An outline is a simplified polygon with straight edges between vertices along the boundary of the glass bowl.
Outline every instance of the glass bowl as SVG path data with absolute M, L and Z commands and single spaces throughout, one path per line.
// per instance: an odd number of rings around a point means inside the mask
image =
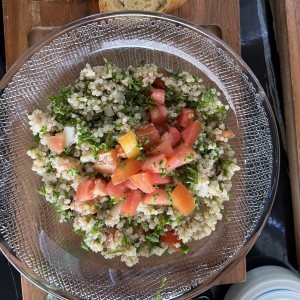
M 140 12 L 116 12 L 91 16 L 74 22 L 55 31 L 23 55 L 11 68 L 1 82 L 0 143 L 1 176 L 0 181 L 0 246 L 2 251 L 20 272 L 41 288 L 55 295 L 60 299 L 152 299 L 160 288 L 162 278 L 167 277 L 167 283 L 160 294 L 167 299 L 190 297 L 206 289 L 216 281 L 239 255 L 245 254 L 246 245 L 253 239 L 266 218 L 272 204 L 277 185 L 279 170 L 279 146 L 277 129 L 270 105 L 262 88 L 248 67 L 228 46 L 207 31 L 179 18 L 160 14 Z M 28 115 L 35 109 L 45 109 L 48 96 L 59 92 L 61 87 L 73 83 L 86 63 L 98 65 L 103 63 L 103 57 L 123 68 L 144 60 L 165 68 L 176 70 L 185 70 L 203 77 L 205 85 L 215 87 L 224 93 L 222 101 L 229 103 L 230 111 L 226 121 L 236 134 L 231 143 L 236 152 L 236 157 L 241 170 L 234 176 L 231 200 L 226 203 L 224 213 L 231 221 L 220 220 L 216 229 L 209 237 L 190 244 L 190 252 L 186 255 L 175 254 L 141 259 L 140 263 L 131 268 L 116 260 L 106 260 L 100 255 L 80 249 L 80 238 L 73 233 L 72 225 L 59 223 L 53 207 L 38 194 L 40 179 L 31 170 L 32 161 L 25 153 L 34 144 L 28 123 Z

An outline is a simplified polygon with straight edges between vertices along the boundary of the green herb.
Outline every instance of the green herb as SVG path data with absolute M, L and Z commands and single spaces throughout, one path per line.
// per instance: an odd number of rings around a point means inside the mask
M 156 235 L 161 236 L 165 234 L 165 232 L 164 230 L 166 226 L 171 224 L 171 220 L 169 215 L 162 214 L 157 216 L 159 220 L 158 224 L 155 226 L 154 230 L 153 230 Z
M 45 185 L 42 185 L 39 191 L 38 192 L 39 194 L 45 196 L 46 194 L 46 189 Z
M 160 174 L 162 177 L 166 177 L 167 175 L 167 169 L 165 168 L 160 168 Z
M 34 142 L 39 143 L 40 141 L 40 137 L 38 133 L 37 135 L 35 135 L 33 139 L 34 139 Z
M 159 237 L 159 235 L 155 233 L 152 233 L 145 236 L 146 241 L 150 243 L 153 246 L 158 245 L 160 240 Z
M 200 196 L 197 194 L 193 194 L 193 197 L 196 203 L 201 204 L 205 203 L 204 202 L 204 198 Z
M 145 160 L 146 157 L 145 154 L 140 154 L 137 158 L 136 156 L 136 160 L 141 161 Z
M 106 67 L 106 72 L 109 73 L 109 68 L 110 70 L 113 65 L 109 60 L 107 60 L 109 59 L 103 58 L 105 67 Z
M 140 79 L 132 79 L 132 80 L 128 82 L 128 90 L 124 93 L 126 101 L 126 106 L 122 111 L 124 114 L 133 116 L 135 115 L 135 106 L 142 107 L 146 110 L 150 108 L 155 106 L 155 105 L 151 99 L 150 87 L 143 87 L 143 81 Z
M 162 290 L 166 287 L 166 283 L 167 279 L 166 276 L 163 276 L 161 280 L 161 285 L 159 289 L 156 293 L 155 300 L 163 300 L 162 296 L 161 295 Z
M 69 192 L 65 190 L 64 193 L 65 198 L 68 199 L 70 198 L 70 196 Z
M 42 126 L 41 131 L 40 129 L 40 133 L 42 133 L 44 135 L 47 131 L 47 127 L 46 126 Z
M 78 174 L 78 170 L 72 166 L 69 167 L 68 175 L 71 176 L 76 176 Z
M 171 74 L 172 77 L 176 80 L 182 79 L 180 78 L 183 76 L 180 75 L 181 73 L 182 72 L 178 71 L 175 73 Z
M 99 233 L 101 228 L 103 227 L 103 223 L 102 221 L 98 219 L 94 225 L 91 230 L 91 234 L 95 234 Z
M 228 167 L 231 163 L 231 160 L 225 159 L 219 159 L 219 161 L 221 168 L 223 172 L 227 172 Z
M 145 150 L 144 149 L 144 144 L 142 140 L 140 139 L 139 139 L 137 144 L 136 147 L 141 151 Z
M 51 173 L 56 172 L 56 169 L 54 168 L 53 167 L 51 163 L 52 162 L 48 162 L 45 166 L 46 170 L 46 173 Z
M 81 247 L 82 248 L 86 250 L 89 250 L 89 248 L 87 244 L 83 241 L 82 240 Z
M 139 62 L 139 67 L 144 67 L 146 65 L 146 61 L 142 60 Z
M 193 188 L 197 183 L 198 185 L 198 173 L 197 164 L 193 163 L 195 164 L 187 164 L 178 169 L 179 175 L 182 179 L 182 183 L 183 181 L 189 188 Z
M 165 97 L 166 102 L 178 103 L 182 102 L 186 102 L 188 99 L 188 95 L 183 92 L 179 91 L 177 88 L 173 86 L 169 86 L 168 88 L 167 86 Z
M 114 133 L 113 131 L 109 131 L 106 135 L 105 140 L 106 149 L 111 149 L 113 146 L 113 137 Z
M 195 159 L 195 155 L 193 153 L 189 153 L 191 154 L 185 156 L 184 160 L 185 162 L 189 162 Z
M 186 244 L 182 243 L 180 245 L 180 251 L 178 251 L 182 254 L 187 254 L 189 250 L 189 248 Z
M 119 199 L 118 201 L 115 197 L 112 196 L 109 196 L 109 201 L 108 201 L 110 206 L 111 206 L 115 205 L 119 203 Z
M 64 148 L 63 153 L 62 151 L 62 155 L 66 155 L 67 156 L 71 155 L 72 151 L 72 147 L 67 147 L 69 148 Z
M 126 199 L 126 197 L 124 196 L 122 196 L 119 198 L 119 202 L 125 201 Z
M 81 229 L 77 229 L 76 231 L 75 229 L 75 233 L 79 235 L 84 236 L 85 235 L 85 231 Z
M 132 243 L 132 239 L 131 241 L 130 237 L 124 235 L 121 242 L 121 245 L 125 246 L 126 245 L 130 245 Z
M 56 120 L 64 125 L 65 125 L 70 121 L 72 112 L 73 112 L 73 108 L 72 107 L 67 100 L 71 95 L 73 91 L 72 87 L 68 86 L 63 88 L 58 96 L 55 96 L 49 97 L 48 101 L 51 103 L 51 109 L 53 112 L 54 116 Z
M 230 221 L 232 221 L 230 216 L 225 215 L 224 218 L 225 223 L 228 224 L 232 222 Z
M 181 216 L 176 217 L 175 222 L 178 224 L 176 225 L 180 225 L 184 219 L 185 217 L 181 215 Z
M 221 115 L 221 119 L 225 119 L 227 114 L 227 110 L 225 106 L 226 105 L 221 105 L 223 106 L 218 106 L 217 108 L 217 112 Z
M 126 166 L 126 161 L 124 160 L 120 163 L 120 166 L 123 170 Z

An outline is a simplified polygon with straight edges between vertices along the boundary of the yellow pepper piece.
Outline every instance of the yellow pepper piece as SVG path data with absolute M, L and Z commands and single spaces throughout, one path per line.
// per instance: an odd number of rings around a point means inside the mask
M 138 143 L 135 134 L 131 131 L 126 134 L 122 136 L 118 139 L 118 141 L 121 146 L 129 159 L 133 159 L 140 155 L 141 153 L 138 147 L 137 148 Z

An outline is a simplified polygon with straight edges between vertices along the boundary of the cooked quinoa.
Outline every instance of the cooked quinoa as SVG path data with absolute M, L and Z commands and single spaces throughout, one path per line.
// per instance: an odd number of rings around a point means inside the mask
M 55 208 L 61 222 L 72 221 L 75 232 L 82 236 L 82 247 L 97 252 L 110 259 L 118 256 L 129 267 L 139 262 L 139 256 L 161 255 L 167 252 L 172 253 L 176 251 L 183 253 L 188 252 L 188 243 L 193 240 L 199 240 L 211 234 L 215 229 L 217 222 L 223 218 L 224 202 L 228 200 L 232 177 L 239 168 L 236 163 L 233 150 L 228 142 L 229 136 L 223 133 L 230 132 L 224 122 L 229 107 L 219 100 L 221 95 L 216 89 L 204 87 L 201 79 L 186 72 L 163 71 L 155 65 L 142 62 L 138 67 L 130 66 L 126 69 L 122 69 L 105 60 L 105 65 L 92 67 L 88 64 L 80 73 L 79 78 L 73 86 L 64 87 L 59 95 L 50 97 L 47 111 L 35 110 L 29 117 L 30 127 L 37 145 L 29 150 L 28 154 L 33 160 L 32 170 L 40 175 L 43 183 L 40 192 Z M 124 199 L 117 199 L 110 195 L 98 196 L 88 201 L 77 201 L 76 195 L 79 184 L 93 178 L 109 182 L 110 176 L 96 171 L 95 165 L 99 159 L 99 153 L 105 153 L 118 145 L 119 138 L 145 124 L 149 123 L 148 111 L 155 106 L 150 95 L 151 87 L 158 77 L 163 84 L 165 91 L 165 103 L 167 111 L 167 122 L 174 127 L 183 108 L 191 108 L 195 113 L 194 119 L 201 121 L 201 131 L 192 147 L 199 157 L 193 157 L 183 165 L 169 172 L 165 168 L 161 170 L 161 177 L 168 176 L 173 181 L 159 186 L 166 191 L 170 201 L 169 205 L 146 204 L 141 200 L 134 215 L 128 216 L 120 214 L 120 204 Z M 194 211 L 186 216 L 172 205 L 172 193 L 179 181 L 189 189 L 195 203 Z M 49 138 L 63 132 L 67 128 L 71 134 L 71 139 L 60 154 L 49 148 Z M 179 239 L 171 248 L 162 238 L 167 232 L 171 232 Z M 139 140 L 139 161 L 143 162 L 145 147 Z

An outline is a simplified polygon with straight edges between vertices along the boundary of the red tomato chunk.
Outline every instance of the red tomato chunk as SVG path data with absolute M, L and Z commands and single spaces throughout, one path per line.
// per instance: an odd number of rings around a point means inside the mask
M 158 185 L 171 183 L 173 182 L 173 178 L 170 176 L 161 176 L 160 174 L 154 173 L 148 173 L 150 178 L 151 184 L 154 185 Z
M 159 155 L 146 159 L 142 166 L 142 170 L 144 171 L 148 171 L 154 173 L 161 173 L 162 171 L 166 166 L 167 160 L 164 154 L 160 154 L 162 155 Z
M 114 185 L 112 181 L 113 180 L 110 180 L 106 187 L 106 191 L 108 195 L 113 197 L 117 200 L 118 200 L 122 197 L 126 197 L 126 193 L 129 189 L 122 184 L 118 184 Z
M 161 236 L 161 240 L 167 244 L 168 246 L 176 251 L 181 251 L 180 246 L 178 247 L 182 242 L 173 231 L 167 231 L 164 236 Z
M 166 88 L 165 82 L 159 77 L 158 77 L 154 80 L 153 84 L 152 84 L 154 88 L 161 89 L 165 90 Z
M 171 194 L 173 206 L 176 209 L 185 216 L 187 216 L 194 210 L 196 206 L 195 202 L 191 193 L 182 183 L 178 183 L 178 184 Z
M 120 161 L 120 160 L 117 156 L 117 150 L 115 149 L 112 150 L 107 152 L 99 151 L 98 154 L 98 160 L 94 165 L 95 170 L 100 173 L 106 175 L 110 175 L 114 173 L 119 165 Z
M 155 125 L 161 125 L 167 122 L 167 119 L 168 111 L 166 107 L 162 105 L 160 105 L 149 109 L 150 117 L 151 122 Z
M 153 102 L 157 105 L 164 105 L 165 103 L 165 91 L 164 89 L 160 89 L 152 88 L 150 89 L 151 93 L 151 98 Z
M 137 173 L 141 168 L 142 167 L 142 163 L 139 161 L 132 159 L 127 159 L 120 163 L 120 165 L 116 171 L 111 177 L 113 184 L 117 184 L 121 183 L 127 179 L 131 176 Z
M 107 185 L 105 181 L 100 179 L 96 179 L 98 180 L 95 180 L 95 185 L 94 190 L 93 192 L 94 196 L 100 196 L 102 197 L 107 195 L 106 186 Z
M 171 156 L 174 152 L 174 151 L 169 140 L 165 140 L 157 146 L 156 146 L 154 150 L 148 153 L 148 155 L 153 156 L 161 154 L 165 154 L 165 155 L 167 158 Z
M 137 210 L 138 206 L 141 201 L 142 197 L 142 192 L 139 190 L 133 190 L 129 192 L 130 193 L 126 196 L 126 200 L 122 202 L 120 214 L 124 216 L 134 216 Z
M 154 124 L 150 123 L 137 128 L 136 130 L 136 134 L 139 140 L 141 140 L 144 144 L 145 142 L 145 149 L 147 149 L 152 148 L 150 147 L 157 144 L 160 142 L 160 138 L 159 133 Z
M 95 197 L 94 193 L 95 184 L 95 180 L 91 179 L 90 180 L 86 180 L 78 184 L 76 194 L 76 202 L 84 202 L 93 200 Z
M 174 148 L 174 153 L 170 158 L 169 157 L 166 165 L 167 171 L 168 172 L 170 172 L 179 167 L 194 160 L 199 158 L 199 154 L 196 153 L 192 148 L 185 145 L 186 144 L 182 144 Z
M 177 121 L 179 126 L 180 125 L 182 127 L 186 127 L 192 124 L 194 119 L 194 110 L 187 108 L 182 108 L 180 115 L 179 114 Z
M 162 135 L 161 139 L 164 140 L 169 140 L 172 146 L 172 147 L 176 146 L 180 144 L 181 140 L 182 139 L 181 134 L 177 128 L 170 126 L 168 126 L 168 132 L 166 132 Z
M 145 194 L 143 198 L 143 202 L 144 204 L 155 205 L 169 205 L 171 204 L 169 199 L 168 198 L 167 193 L 165 190 L 161 189 L 155 189 L 155 191 L 151 193 L 147 194 Z
M 133 184 L 135 186 L 139 189 L 145 193 L 151 193 L 155 191 L 155 189 L 152 184 L 150 178 L 150 177 L 147 172 L 143 172 L 130 176 L 130 180 Z
M 185 144 L 186 145 L 190 147 L 193 146 L 199 135 L 201 131 L 201 125 L 200 121 L 196 120 L 190 125 L 183 129 L 181 133 L 183 140 Z

